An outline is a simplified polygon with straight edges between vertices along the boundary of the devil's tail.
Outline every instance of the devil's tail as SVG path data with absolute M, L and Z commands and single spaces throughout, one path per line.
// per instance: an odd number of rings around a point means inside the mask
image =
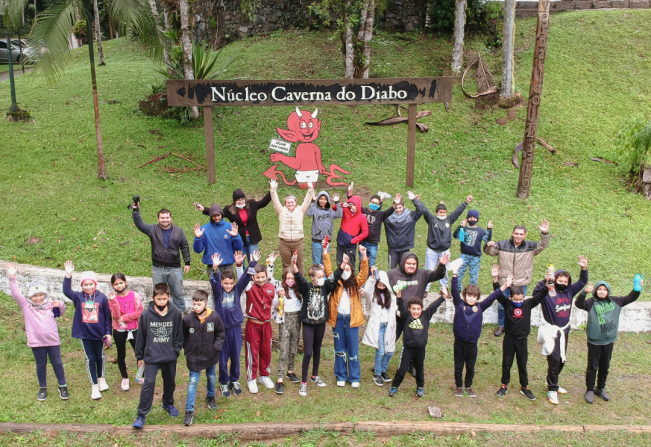
M 336 170 L 340 171 L 344 175 L 348 175 L 352 172 L 345 171 L 343 168 L 331 163 L 329 172 L 326 172 L 327 176 L 327 184 L 331 186 L 347 186 L 347 183 L 343 182 L 338 182 L 332 181 L 335 179 L 344 179 L 340 175 L 336 174 Z
M 278 173 L 282 178 L 285 184 L 289 186 L 292 186 L 296 184 L 297 182 L 297 180 L 295 178 L 292 182 L 288 182 L 283 172 L 281 171 L 277 171 L 277 175 Z

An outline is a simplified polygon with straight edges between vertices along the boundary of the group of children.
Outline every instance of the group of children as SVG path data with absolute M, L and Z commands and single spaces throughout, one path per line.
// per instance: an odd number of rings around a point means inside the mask
M 379 386 L 391 381 L 388 394 L 393 398 L 409 369 L 416 378 L 416 396 L 424 396 L 424 363 L 430 318 L 446 299 L 454 306 L 454 344 L 455 396 L 477 397 L 472 387 L 484 312 L 496 299 L 505 309 L 501 388 L 496 393 L 501 398 L 507 393 L 513 361 L 517 361 L 521 394 L 534 401 L 528 382 L 527 365 L 531 310 L 541 304 L 544 319 L 537 335 L 548 361 L 548 401 L 557 405 L 559 393 L 567 393 L 559 384 L 559 375 L 565 363 L 573 297 L 577 307 L 588 311 L 588 363 L 585 400 L 591 404 L 595 394 L 606 401 L 610 398 L 604 389 L 622 307 L 638 299 L 644 281 L 637 280 L 633 291 L 626 297 L 611 297 L 609 284 L 588 285 L 587 258 L 579 256 L 580 279 L 573 283 L 567 270 L 548 271 L 527 300 L 523 288 L 515 285 L 510 274 L 501 283 L 499 266 L 492 267 L 494 293 L 482 301 L 477 283 L 482 241 L 490 241 L 492 221 L 486 231 L 478 227 L 479 213 L 473 209 L 453 235 L 462 242 L 462 257 L 450 263 L 451 225 L 461 214 L 471 196 L 450 215 L 442 204 L 432 215 L 411 191 L 408 195 L 418 211 L 406 210 L 399 193 L 388 212 L 380 212 L 384 192 L 372 198 L 369 208 L 362 208 L 359 199 L 339 208 L 336 203 L 330 206 L 328 194 L 320 193 L 307 213 L 315 218 L 312 230 L 313 263 L 305 278 L 295 249 L 289 267 L 283 267 L 280 280 L 274 277 L 276 256 L 273 252 L 262 265 L 257 248 L 248 257 L 238 250 L 233 257 L 237 273 L 220 267 L 225 263 L 219 252 L 211 255 L 209 272 L 214 309 L 209 308 L 209 293 L 200 289 L 194 294 L 192 311 L 185 315 L 171 302 L 167 284 L 155 284 L 152 300 L 145 310 L 141 296 L 129 290 L 125 276 L 119 272 L 110 279 L 114 291 L 108 297 L 98 291 L 95 272 L 82 272 L 80 280 L 81 293 L 72 289 L 73 262 L 66 261 L 63 291 L 75 307 L 72 336 L 81 340 L 91 387 L 91 399 L 100 399 L 109 386 L 105 378 L 105 349 L 116 344 L 122 391 L 129 391 L 130 385 L 126 364 L 127 342 L 131 345 L 143 376 L 139 408 L 133 427 L 142 428 L 151 409 L 158 370 L 163 378 L 163 407 L 172 417 L 180 414 L 174 403 L 176 362 L 183 348 L 190 375 L 184 419 L 185 426 L 193 423 L 197 384 L 204 369 L 207 379 L 206 404 L 215 410 L 216 370 L 219 364 L 219 386 L 222 397 L 242 394 L 240 383 L 240 354 L 244 340 L 247 387 L 250 393 L 258 393 L 258 383 L 283 395 L 285 378 L 299 385 L 299 395 L 306 396 L 310 361 L 312 361 L 311 382 L 320 388 L 327 385 L 319 376 L 320 353 L 327 323 L 332 327 L 335 353 L 334 372 L 337 386 L 360 387 L 359 328 L 367 323 L 361 343 L 375 348 L 374 383 Z M 38 400 L 47 399 L 46 368 L 48 356 L 56 374 L 60 398 L 69 398 L 61 357 L 56 318 L 65 312 L 65 303 L 49 299 L 44 283 L 30 283 L 26 299 L 18 290 L 15 265 L 11 262 L 7 268 L 13 297 L 24 311 L 28 343 L 34 353 L 39 383 Z M 377 234 L 377 223 L 386 222 L 387 237 L 402 224 L 411 233 L 420 215 L 426 215 L 430 228 L 427 260 L 430 268 L 418 269 L 418 257 L 409 251 L 414 240 L 389 247 L 390 271 L 379 271 L 374 264 L 379 236 L 371 241 L 358 240 L 360 234 Z M 332 219 L 343 216 L 349 220 L 338 236 L 337 261 L 333 270 L 329 252 Z M 279 325 L 279 355 L 276 383 L 271 379 L 272 319 Z M 423 299 L 431 282 L 441 281 L 441 296 L 424 309 Z M 399 367 L 392 379 L 387 371 L 400 334 L 403 338 Z M 304 344 L 301 377 L 294 373 L 300 335 Z M 366 323 L 361 299 L 367 301 L 370 317 Z M 462 287 L 464 271 L 470 272 L 470 285 Z M 443 284 L 450 271 L 452 277 L 450 290 Z M 367 216 L 361 220 L 349 225 L 355 214 Z M 359 269 L 355 275 L 355 256 L 360 253 Z

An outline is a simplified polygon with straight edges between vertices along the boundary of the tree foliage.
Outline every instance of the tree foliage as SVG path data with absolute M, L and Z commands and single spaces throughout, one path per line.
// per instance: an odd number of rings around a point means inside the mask
M 627 169 L 631 174 L 638 175 L 643 167 L 651 164 L 651 120 L 647 121 L 641 116 L 637 116 L 624 124 L 615 139 L 615 145 L 616 153 L 619 163 Z

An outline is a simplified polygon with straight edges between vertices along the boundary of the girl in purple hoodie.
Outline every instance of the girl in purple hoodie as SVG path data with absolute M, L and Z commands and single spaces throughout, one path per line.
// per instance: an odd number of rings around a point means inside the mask
M 47 396 L 46 369 L 48 356 L 53 368 L 59 384 L 58 389 L 60 398 L 66 401 L 69 397 L 61 358 L 59 333 L 55 318 L 61 316 L 65 310 L 65 304 L 61 301 L 53 300 L 49 297 L 44 283 L 38 280 L 29 284 L 27 298 L 22 295 L 18 287 L 16 276 L 17 270 L 15 263 L 9 263 L 6 268 L 9 279 L 11 293 L 13 298 L 21 308 L 24 316 L 27 340 L 27 345 L 32 349 L 36 364 L 36 370 L 40 388 L 37 397 L 39 401 L 44 401 Z

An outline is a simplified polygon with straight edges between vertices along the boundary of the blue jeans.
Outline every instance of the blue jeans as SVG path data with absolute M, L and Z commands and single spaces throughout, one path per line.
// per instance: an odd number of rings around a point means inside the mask
M 379 375 L 383 372 L 387 371 L 389 363 L 394 353 L 384 352 L 385 346 L 384 339 L 386 330 L 388 323 L 381 323 L 380 326 L 378 338 L 378 349 L 376 349 L 375 360 L 375 365 L 374 369 L 375 375 Z
M 312 257 L 312 264 L 324 265 L 323 264 L 323 258 L 322 254 L 323 248 L 320 242 L 316 242 L 312 241 L 311 243 Z
M 154 285 L 161 283 L 168 284 L 173 300 L 173 302 L 181 312 L 185 312 L 185 305 L 183 289 L 183 270 L 181 267 L 177 268 L 171 267 L 160 267 L 152 266 L 152 281 Z
M 350 328 L 350 315 L 338 314 L 335 328 L 333 330 L 335 356 L 334 373 L 338 381 L 360 382 L 361 374 L 359 355 L 359 328 Z
M 498 326 L 500 327 L 504 327 L 505 321 L 505 312 L 504 307 L 500 304 L 498 302 Z M 510 297 L 510 288 L 508 288 L 502 293 L 508 298 Z M 527 293 L 527 285 L 523 285 L 522 287 L 525 297 Z
M 436 269 L 439 258 L 444 254 L 450 255 L 450 251 L 449 249 L 443 252 L 436 252 L 432 250 L 428 246 L 426 253 L 425 268 L 432 271 Z M 443 287 L 448 287 L 448 275 L 446 270 L 445 276 L 439 281 L 442 288 Z M 429 283 L 426 288 L 426 291 L 429 292 L 430 287 L 431 283 Z
M 194 405 L 196 396 L 197 386 L 201 375 L 201 371 L 196 372 L 194 371 L 189 371 L 189 380 L 187 394 L 186 407 L 185 411 L 194 411 Z M 216 364 L 205 370 L 207 379 L 207 390 L 206 397 L 215 397 L 216 368 Z
M 253 244 L 252 245 L 250 236 L 246 236 L 246 239 L 242 252 L 245 256 L 245 261 L 242 265 L 248 265 L 250 262 L 250 255 L 257 250 L 258 250 L 258 245 L 260 244 Z
M 367 251 L 367 255 L 369 259 L 369 270 L 368 274 L 370 278 L 371 272 L 370 267 L 374 266 L 376 262 L 377 253 L 378 249 L 378 244 L 374 243 L 370 243 L 363 241 L 359 245 L 366 247 Z M 360 252 L 359 257 L 359 262 L 358 271 L 362 270 L 361 269 L 361 262 L 362 256 Z
M 459 292 L 461 293 L 463 286 L 462 282 L 465 275 L 467 269 L 470 277 L 469 284 L 473 285 L 477 285 L 481 261 L 481 256 L 470 255 L 462 253 L 460 256 L 464 261 L 459 269 L 458 274 L 458 282 Z

